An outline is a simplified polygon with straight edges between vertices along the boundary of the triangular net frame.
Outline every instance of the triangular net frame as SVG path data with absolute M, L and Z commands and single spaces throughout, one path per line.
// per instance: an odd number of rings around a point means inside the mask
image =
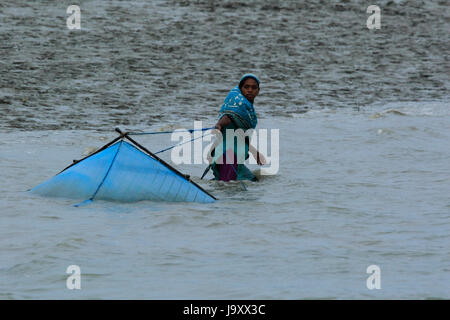
M 96 199 L 125 202 L 134 202 L 144 200 L 178 202 L 188 202 L 211 203 L 217 199 L 194 182 L 132 139 L 125 133 L 121 133 L 121 135 L 92 154 L 72 164 L 50 179 L 30 190 L 33 193 L 45 196 L 85 200 L 92 200 Z M 124 141 L 125 138 L 131 142 Z

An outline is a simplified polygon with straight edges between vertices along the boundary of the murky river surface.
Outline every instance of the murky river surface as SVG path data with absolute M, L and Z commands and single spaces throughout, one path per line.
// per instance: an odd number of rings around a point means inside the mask
M 409 299 L 450 298 L 450 191 L 449 8 L 447 1 L 381 1 L 381 30 L 370 30 L 366 28 L 367 4 L 363 1 L 81 1 L 81 30 L 68 30 L 66 25 L 68 1 L 4 1 L 0 3 L 0 212 L 0 299 L 295 299 L 314 298 L 337 299 Z M 206 165 L 180 165 L 176 166 L 220 199 L 213 204 L 171 203 L 145 201 L 131 204 L 98 201 L 76 209 L 73 200 L 36 197 L 26 191 L 60 171 L 73 160 L 116 137 L 115 128 L 150 131 L 191 128 L 198 119 L 207 127 L 213 126 L 225 95 L 245 72 L 253 72 L 261 78 L 261 91 L 254 104 L 260 120 L 257 128 L 279 129 L 279 172 L 273 176 L 265 176 L 258 182 L 246 182 L 247 192 L 238 184 L 199 179 Z M 135 138 L 154 152 L 173 144 L 168 134 Z M 81 290 L 66 289 L 67 269 L 72 264 L 81 268 Z M 370 290 L 365 286 L 371 264 L 380 267 L 381 289 Z M 170 152 L 161 155 L 170 162 Z

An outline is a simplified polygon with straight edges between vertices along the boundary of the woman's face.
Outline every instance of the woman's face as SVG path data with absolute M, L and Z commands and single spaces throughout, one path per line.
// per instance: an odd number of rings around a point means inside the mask
M 247 78 L 244 82 L 241 88 L 242 93 L 246 99 L 253 103 L 254 102 L 254 98 L 257 96 L 259 92 L 259 88 L 257 83 L 255 79 L 251 78 Z

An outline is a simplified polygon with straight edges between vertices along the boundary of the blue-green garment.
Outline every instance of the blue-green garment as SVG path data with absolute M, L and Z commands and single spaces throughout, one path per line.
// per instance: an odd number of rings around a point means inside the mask
M 229 92 L 220 110 L 219 119 L 226 115 L 232 120 L 231 123 L 221 129 L 223 139 L 222 144 L 217 147 L 213 155 L 216 160 L 222 155 L 225 155 L 224 162 L 228 161 L 232 162 L 234 160 L 229 158 L 229 152 L 227 153 L 227 149 L 231 149 L 232 141 L 229 141 L 227 146 L 226 131 L 228 129 L 241 129 L 245 132 L 250 129 L 255 129 L 257 122 L 257 117 L 252 103 L 243 96 L 238 85 Z M 239 164 L 233 168 L 230 169 L 235 170 L 237 180 L 256 180 L 255 175 L 243 164 Z M 248 159 L 249 145 L 249 139 L 245 139 L 245 148 L 238 148 L 237 142 L 235 138 L 233 151 L 237 158 Z M 220 176 L 220 168 L 221 164 L 217 164 L 215 160 L 211 166 L 216 180 L 222 180 Z M 221 154 L 217 153 L 221 149 Z M 239 154 L 243 152 L 245 154 Z
M 219 119 L 226 115 L 230 116 L 234 121 L 238 128 L 245 130 L 251 129 L 255 129 L 257 124 L 257 117 L 252 103 L 244 97 L 239 88 L 239 86 L 232 89 L 225 99 L 224 103 L 220 110 Z

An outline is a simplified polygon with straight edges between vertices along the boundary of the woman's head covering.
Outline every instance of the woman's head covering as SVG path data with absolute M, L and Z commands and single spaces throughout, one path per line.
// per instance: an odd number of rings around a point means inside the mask
M 257 117 L 252 103 L 244 97 L 239 87 L 237 86 L 231 90 L 225 99 L 223 104 L 220 110 L 219 119 L 225 115 L 229 116 L 237 127 L 246 130 L 255 128 L 257 124 Z
M 241 77 L 239 84 L 239 88 L 241 88 L 246 79 L 250 78 L 254 79 L 257 83 L 259 88 L 260 84 L 260 81 L 256 75 L 249 73 L 245 74 Z

